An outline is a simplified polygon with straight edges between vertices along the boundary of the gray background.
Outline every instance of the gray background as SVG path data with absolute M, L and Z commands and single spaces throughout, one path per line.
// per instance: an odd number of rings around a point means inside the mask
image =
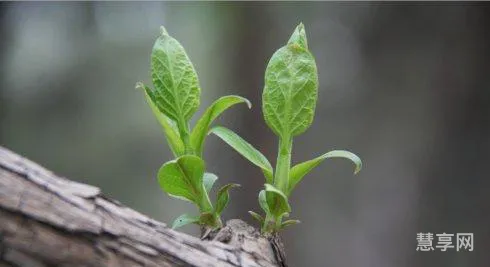
M 303 223 L 283 231 L 291 266 L 488 266 L 490 237 L 488 155 L 490 148 L 489 5 L 448 3 L 294 3 L 176 3 L 0 3 L 0 144 L 38 162 L 61 175 L 101 187 L 105 193 L 150 216 L 168 223 L 183 212 L 196 212 L 193 206 L 161 193 L 155 178 L 159 165 L 172 158 L 160 128 L 140 92 L 133 88 L 137 81 L 150 82 L 150 51 L 161 24 L 184 45 L 197 70 L 202 88 L 202 105 L 196 117 L 215 99 L 224 94 L 238 94 L 250 99 L 255 107 L 250 111 L 243 106 L 234 107 L 220 119 L 219 124 L 229 127 L 259 148 L 274 164 L 277 141 L 262 119 L 260 100 L 266 64 L 273 52 L 285 43 L 295 26 L 301 21 L 305 24 L 310 48 L 317 60 L 320 84 L 316 118 L 310 129 L 294 141 L 293 162 L 301 162 L 333 149 L 349 149 L 363 158 L 364 168 L 358 176 L 352 176 L 352 164 L 344 160 L 329 160 L 309 174 L 292 195 L 293 218 L 299 218 Z M 256 196 L 264 181 L 261 172 L 212 135 L 207 141 L 205 156 L 209 170 L 220 175 L 219 183 L 234 182 L 242 184 L 242 189 L 233 191 L 231 204 L 224 214 L 225 219 L 238 217 L 253 222 L 246 211 L 259 211 Z M 471 252 L 415 252 L 417 232 L 447 233 L 472 232 L 475 236 L 475 250 Z M 190 226 L 182 230 L 196 235 L 196 227 Z

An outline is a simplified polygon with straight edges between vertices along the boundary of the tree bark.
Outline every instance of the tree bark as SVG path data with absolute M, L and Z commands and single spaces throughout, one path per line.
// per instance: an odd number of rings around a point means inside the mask
M 213 240 L 203 240 L 171 230 L 163 223 L 154 220 L 102 195 L 99 188 L 71 181 L 58 176 L 36 164 L 0 146 L 0 267 L 13 266 L 41 267 L 48 266 L 161 266 L 230 267 L 234 266 L 259 267 L 286 266 L 284 262 L 284 250 L 278 237 L 268 239 L 260 235 L 256 229 L 239 220 L 230 220 L 223 229 L 211 236 Z

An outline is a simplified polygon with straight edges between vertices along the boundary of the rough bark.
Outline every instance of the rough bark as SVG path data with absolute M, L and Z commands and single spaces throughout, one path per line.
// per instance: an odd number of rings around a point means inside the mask
M 36 164 L 0 146 L 0 266 L 27 266 L 31 267 L 58 266 L 175 266 L 216 267 L 241 266 L 246 267 L 285 266 L 282 245 L 278 237 L 268 239 L 261 236 L 254 228 L 239 220 L 230 220 L 224 228 L 210 236 L 210 240 L 202 240 L 170 229 L 163 223 L 154 220 L 102 195 L 99 188 L 71 181 L 58 176 Z

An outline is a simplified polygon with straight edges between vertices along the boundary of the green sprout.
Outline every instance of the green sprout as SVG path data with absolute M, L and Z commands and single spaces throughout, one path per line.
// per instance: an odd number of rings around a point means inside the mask
M 211 202 L 209 194 L 218 177 L 214 174 L 205 172 L 205 163 L 202 159 L 205 139 L 212 123 L 220 114 L 235 104 L 244 103 L 251 109 L 251 103 L 243 97 L 232 95 L 219 98 L 207 109 L 191 131 L 189 121 L 200 105 L 200 96 L 201 90 L 196 72 L 184 49 L 180 43 L 168 34 L 164 27 L 161 27 L 161 35 L 154 44 L 151 55 L 151 74 L 154 91 L 139 81 L 135 87 L 143 89 L 148 104 L 162 127 L 167 141 L 175 159 L 164 163 L 158 171 L 158 181 L 162 189 L 171 196 L 177 198 L 192 202 L 198 207 L 200 214 L 196 216 L 185 214 L 178 217 L 174 222 L 172 227 L 176 228 L 190 223 L 194 223 L 212 229 L 222 227 L 222 222 L 220 216 L 229 201 L 229 189 L 239 186 L 238 184 L 228 184 L 218 189 L 215 206 Z
M 296 165 L 291 168 L 291 158 L 293 138 L 304 132 L 309 128 L 313 121 L 318 91 L 318 78 L 315 60 L 308 48 L 305 30 L 303 24 L 299 24 L 290 38 L 287 44 L 275 52 L 269 62 L 265 74 L 265 84 L 262 97 L 262 108 L 265 122 L 279 139 L 278 153 L 275 171 L 265 156 L 251 145 L 229 129 L 222 127 L 214 127 L 210 132 L 216 135 L 255 165 L 261 168 L 266 180 L 265 188 L 261 190 L 258 197 L 260 206 L 265 212 L 265 218 L 252 211 L 248 212 L 260 222 L 262 233 L 269 233 L 276 232 L 287 226 L 298 223 L 298 220 L 289 220 L 283 221 L 283 218 L 288 217 L 291 210 L 288 199 L 293 190 L 305 175 L 327 158 L 347 158 L 355 163 L 355 174 L 359 172 L 362 166 L 360 158 L 351 152 L 340 150 L 331 151 L 311 160 Z

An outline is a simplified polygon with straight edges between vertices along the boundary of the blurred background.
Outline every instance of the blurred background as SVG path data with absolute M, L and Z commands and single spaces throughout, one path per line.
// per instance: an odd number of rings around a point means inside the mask
M 0 8 L 0 144 L 37 162 L 63 176 L 100 187 L 109 196 L 156 219 L 169 223 L 179 214 L 196 212 L 192 205 L 170 198 L 160 190 L 156 181 L 156 173 L 161 164 L 172 157 L 160 127 L 145 101 L 142 92 L 134 89 L 137 80 L 150 84 L 150 51 L 162 25 L 183 44 L 198 73 L 202 90 L 201 107 L 193 121 L 218 97 L 227 94 L 240 94 L 254 103 L 252 111 L 240 104 L 226 112 L 218 123 L 234 130 L 257 147 L 275 164 L 277 140 L 264 123 L 260 107 L 265 67 L 272 53 L 286 42 L 295 26 L 301 21 L 305 24 L 310 48 L 317 61 L 320 85 L 315 121 L 306 133 L 295 139 L 292 162 L 308 160 L 332 149 L 346 149 L 359 154 L 365 165 L 358 176 L 352 176 L 353 166 L 347 160 L 329 160 L 318 167 L 300 184 L 292 196 L 292 217 L 303 222 L 282 232 L 291 266 L 489 266 L 490 230 L 490 181 L 488 173 L 490 142 L 490 8 L 482 4 L 403 4 L 312 2 L 262 3 L 189 2 L 103 3 L 2 3 Z M 259 211 L 256 196 L 264 181 L 261 172 L 215 137 L 207 138 L 205 155 L 207 169 L 220 177 L 219 184 L 234 182 L 242 184 L 242 188 L 231 193 L 232 200 L 224 215 L 225 219 L 240 218 L 255 224 L 246 211 Z M 474 252 L 416 252 L 418 232 L 444 233 L 474 233 Z M 181 230 L 197 235 L 197 227 L 189 226 Z

